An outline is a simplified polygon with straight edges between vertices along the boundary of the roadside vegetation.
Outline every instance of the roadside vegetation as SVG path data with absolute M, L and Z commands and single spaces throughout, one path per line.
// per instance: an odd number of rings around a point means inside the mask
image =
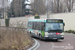
M 29 48 L 32 43 L 33 42 L 30 37 L 25 30 L 21 29 L 10 29 L 6 28 L 8 29 L 0 29 L 0 50 L 26 50 L 26 49 L 28 45 Z
M 73 30 L 68 30 L 64 31 L 67 33 L 71 33 L 75 34 L 75 31 Z

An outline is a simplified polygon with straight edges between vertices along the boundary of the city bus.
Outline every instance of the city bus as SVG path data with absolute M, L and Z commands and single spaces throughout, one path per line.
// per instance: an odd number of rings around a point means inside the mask
M 64 29 L 65 23 L 64 25 L 63 19 L 34 19 L 32 20 L 28 20 L 28 32 L 29 32 L 31 36 L 37 37 L 41 40 L 50 39 L 59 40 L 57 39 L 62 39 L 63 41 L 64 37 Z

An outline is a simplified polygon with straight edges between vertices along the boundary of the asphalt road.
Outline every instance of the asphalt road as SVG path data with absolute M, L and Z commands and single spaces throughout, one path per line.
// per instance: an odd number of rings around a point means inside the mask
M 40 44 L 39 48 L 36 50 L 75 50 L 75 34 L 71 34 L 65 33 L 65 37 L 64 35 L 65 39 L 64 40 L 54 41 L 53 40 L 41 41 L 38 39 L 36 39 Z

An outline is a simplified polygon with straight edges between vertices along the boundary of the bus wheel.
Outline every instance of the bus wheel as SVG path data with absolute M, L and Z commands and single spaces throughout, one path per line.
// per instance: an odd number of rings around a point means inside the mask
M 39 39 L 42 40 L 43 40 L 42 37 L 42 35 L 39 35 Z
M 58 39 L 54 40 L 57 41 L 58 41 Z
M 31 30 L 30 33 L 31 35 Z
M 32 34 L 30 30 L 30 35 L 32 38 Z

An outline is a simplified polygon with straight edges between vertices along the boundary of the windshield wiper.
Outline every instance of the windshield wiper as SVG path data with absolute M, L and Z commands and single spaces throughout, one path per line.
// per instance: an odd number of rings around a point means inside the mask
M 64 30 L 57 29 L 55 30 L 48 30 L 48 32 L 62 32 Z
M 58 29 L 54 29 L 58 31 L 63 31 L 59 29 Z

